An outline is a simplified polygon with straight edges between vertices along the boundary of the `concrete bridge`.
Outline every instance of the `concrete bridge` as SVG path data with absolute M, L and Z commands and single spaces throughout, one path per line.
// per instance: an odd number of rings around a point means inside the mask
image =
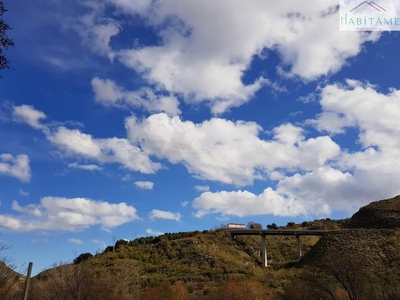
M 248 229 L 237 229 L 233 230 L 225 230 L 233 237 L 237 235 L 261 235 L 261 248 L 263 264 L 267 268 L 267 260 L 266 237 L 268 235 L 277 235 L 296 236 L 297 253 L 299 261 L 302 255 L 301 250 L 300 236 L 304 235 L 313 236 L 321 236 L 327 234 L 330 230 L 276 230 L 270 229 L 272 230 Z

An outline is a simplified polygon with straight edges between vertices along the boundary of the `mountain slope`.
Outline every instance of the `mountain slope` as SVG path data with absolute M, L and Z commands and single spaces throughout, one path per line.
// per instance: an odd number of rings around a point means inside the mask
M 400 195 L 397 196 L 389 199 L 387 199 L 373 202 L 361 208 L 358 212 L 354 214 L 350 220 L 350 226 L 353 228 L 385 228 L 387 229 L 400 228 Z
M 351 256 L 351 259 L 355 261 L 362 261 L 364 266 L 370 270 L 381 270 L 399 259 L 400 257 L 398 249 L 400 249 L 400 231 L 391 229 L 350 229 L 346 230 L 334 231 L 322 237 L 316 244 L 302 259 L 301 264 L 315 265 L 329 257 Z

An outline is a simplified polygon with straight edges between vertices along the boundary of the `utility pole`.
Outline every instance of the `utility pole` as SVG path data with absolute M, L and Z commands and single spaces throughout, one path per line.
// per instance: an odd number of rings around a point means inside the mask
M 112 241 L 113 239 L 113 252 L 115 252 L 115 246 L 116 242 L 115 244 L 116 240 L 116 236 L 113 236 Z

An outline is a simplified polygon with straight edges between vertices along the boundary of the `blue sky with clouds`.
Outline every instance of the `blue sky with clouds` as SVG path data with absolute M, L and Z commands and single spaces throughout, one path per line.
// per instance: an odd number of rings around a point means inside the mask
M 333 0 L 293 1 L 222 1 L 36 0 L 3 1 L 9 11 L 3 16 L 14 29 L 10 34 L 17 45 L 6 53 L 15 70 L 2 72 L 0 83 L 0 205 L 1 240 L 14 246 L 7 254 L 14 257 L 17 263 L 34 261 L 34 272 L 38 272 L 58 261 L 71 261 L 77 253 L 102 251 L 106 245 L 111 245 L 113 236 L 129 239 L 161 233 L 209 229 L 230 222 L 259 222 L 265 225 L 275 222 L 280 225 L 318 218 L 346 218 L 368 202 L 399 195 L 400 141 L 398 122 L 400 115 L 398 32 L 339 32 L 338 2 Z

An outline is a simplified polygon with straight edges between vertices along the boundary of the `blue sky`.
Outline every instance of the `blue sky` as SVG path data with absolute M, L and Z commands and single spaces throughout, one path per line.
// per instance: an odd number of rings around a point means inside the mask
M 130 239 L 162 233 L 210 229 L 230 222 L 259 222 L 265 226 L 274 222 L 280 225 L 319 218 L 347 218 L 366 203 L 399 195 L 400 141 L 398 122 L 400 115 L 398 32 L 339 32 L 338 1 L 281 1 L 272 5 L 269 1 L 217 1 L 37 0 L 3 1 L 9 11 L 3 16 L 14 29 L 10 34 L 17 45 L 6 53 L 15 70 L 2 72 L 0 83 L 0 205 L 1 240 L 14 246 L 6 255 L 12 256 L 18 264 L 34 261 L 34 274 L 60 261 L 71 261 L 77 253 L 102 251 L 106 245 L 111 245 L 113 237 Z

